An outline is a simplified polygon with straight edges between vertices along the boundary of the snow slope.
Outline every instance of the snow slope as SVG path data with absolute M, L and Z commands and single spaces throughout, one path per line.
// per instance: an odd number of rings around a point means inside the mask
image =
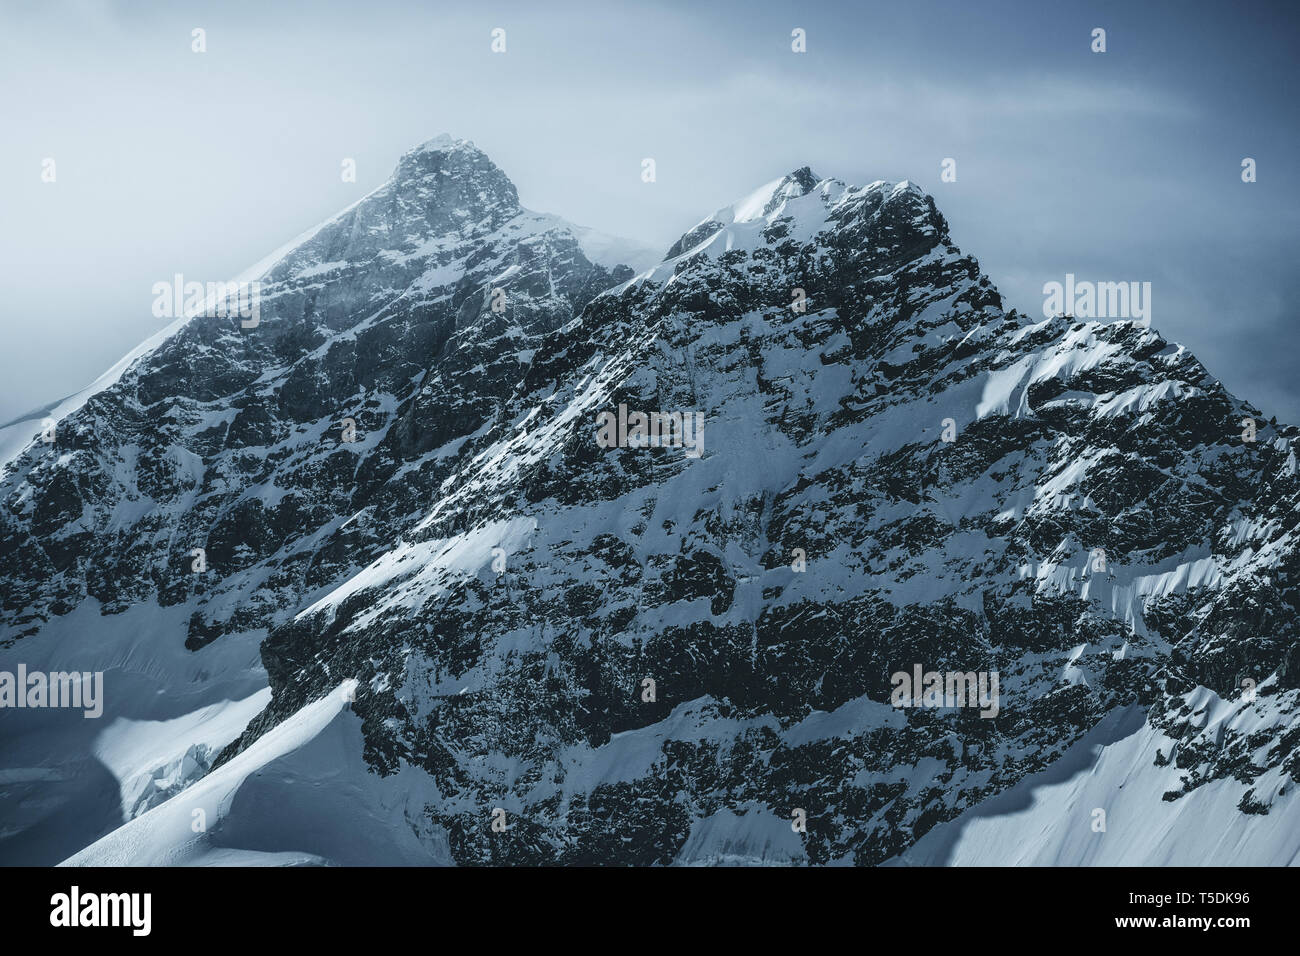
M 1182 771 L 1171 762 L 1159 767 L 1156 759 L 1168 756 L 1178 742 L 1147 722 L 1141 708 L 1130 707 L 1112 712 L 1046 770 L 1028 776 L 1000 794 L 931 830 L 889 865 L 942 866 L 1300 866 L 1300 802 L 1295 781 L 1277 768 L 1247 784 L 1222 778 L 1169 802 L 1164 796 L 1180 790 Z M 1192 696 L 1208 709 L 1211 723 L 1253 723 L 1252 730 L 1262 729 L 1247 708 L 1227 704 L 1203 688 Z M 1263 816 L 1241 813 L 1240 804 L 1245 790 L 1269 796 L 1272 808 Z
M 435 836 L 417 837 L 422 801 L 437 797 L 426 778 L 409 773 L 384 780 L 367 771 L 359 758 L 361 736 L 357 720 L 348 713 L 346 694 L 355 688 L 347 681 L 333 693 L 307 707 L 262 737 L 255 745 L 166 802 L 137 817 L 65 861 L 67 866 L 356 865 L 426 865 L 450 862 Z

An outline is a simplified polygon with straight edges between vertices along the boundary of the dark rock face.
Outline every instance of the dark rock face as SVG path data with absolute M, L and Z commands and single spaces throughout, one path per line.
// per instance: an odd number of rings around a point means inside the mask
M 738 860 L 879 863 L 905 850 L 927 831 L 1050 764 L 1114 709 L 1136 703 L 1174 740 L 1186 794 L 1212 780 L 1239 780 L 1244 814 L 1267 814 L 1270 798 L 1248 785 L 1272 771 L 1299 782 L 1296 517 L 1300 485 L 1287 459 L 1297 430 L 1261 421 L 1255 442 L 1242 442 L 1242 418 L 1262 416 L 1227 393 L 1190 354 L 1133 322 L 1032 321 L 1009 311 L 974 259 L 957 250 L 933 201 L 908 183 L 849 187 L 801 169 L 689 231 L 648 275 L 591 264 L 572 231 L 520 209 L 512 184 L 478 151 L 441 143 L 407 153 L 392 182 L 324 227 L 269 271 L 260 329 L 194 321 L 64 424 L 56 457 L 37 445 L 10 468 L 3 489 L 4 620 L 13 641 L 90 596 L 109 614 L 135 603 L 194 604 L 187 645 L 196 652 L 233 631 L 268 630 L 261 652 L 274 696 L 218 765 L 304 706 L 355 677 L 368 765 L 379 774 L 422 767 L 442 796 L 426 808 L 459 863 L 658 863 Z M 924 670 L 1000 674 L 998 710 L 890 708 L 892 674 Z M 599 447 L 597 419 L 618 409 L 703 415 L 702 455 L 674 448 Z M 1208 733 L 1184 696 L 1199 685 L 1258 717 L 1254 734 Z M 212 574 L 190 573 L 188 547 L 206 546 Z M 341 418 L 355 419 L 359 441 L 339 442 Z M 505 833 L 489 827 L 495 807 L 510 819 Z

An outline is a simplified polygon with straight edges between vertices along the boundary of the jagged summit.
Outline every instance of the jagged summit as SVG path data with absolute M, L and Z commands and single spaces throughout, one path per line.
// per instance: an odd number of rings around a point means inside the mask
M 783 181 L 798 185 L 805 193 L 812 190 L 820 182 L 820 178 L 812 170 L 809 166 L 803 166 L 787 175 Z
M 496 225 L 520 210 L 516 187 L 506 174 L 483 152 L 468 141 L 441 135 L 402 154 L 390 182 L 399 201 L 404 203 L 417 202 L 436 220 L 435 226 L 440 228 L 456 217 L 463 227 L 485 219 Z
M 453 137 L 446 133 L 442 133 L 403 152 L 394 171 L 394 178 L 417 178 L 439 170 L 450 170 L 481 165 L 495 166 L 487 155 L 470 140 Z
M 808 166 L 804 166 L 783 178 L 778 184 L 767 204 L 763 207 L 763 215 L 770 215 L 787 200 L 802 197 L 817 187 L 820 181 Z
M 799 199 L 807 195 L 823 183 L 839 183 L 835 180 L 818 180 L 809 167 L 804 167 L 790 174 L 768 182 L 734 203 L 717 211 L 710 219 L 724 223 L 739 223 L 756 221 L 760 219 L 769 220 L 781 214 L 789 201 Z
M 461 147 L 476 148 L 472 142 L 466 139 L 454 137 L 448 133 L 443 132 L 407 150 L 404 155 L 428 151 L 438 151 Z
M 907 180 L 895 183 L 879 180 L 858 188 L 835 178 L 819 178 L 806 166 L 763 185 L 700 222 L 675 242 L 662 263 L 635 281 L 666 281 L 678 271 L 680 259 L 702 254 L 716 256 L 773 245 L 793 243 L 810 250 L 819 247 L 838 249 L 858 260 L 874 257 L 886 272 L 941 246 L 951 257 L 959 254 L 949 241 L 947 224 L 931 197 Z M 971 258 L 972 269 L 979 265 Z

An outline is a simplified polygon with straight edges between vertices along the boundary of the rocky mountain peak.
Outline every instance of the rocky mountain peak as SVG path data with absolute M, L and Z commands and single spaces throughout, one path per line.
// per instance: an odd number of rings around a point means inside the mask
M 257 329 L 173 338 L 67 421 L 0 483 L 1 665 L 106 671 L 105 718 L 124 736 L 96 752 L 94 733 L 29 712 L 7 740 L 10 771 L 57 755 L 57 785 L 10 785 L 2 848 L 25 859 L 99 860 L 204 862 L 210 853 L 252 853 L 277 812 L 330 825 L 292 830 L 278 846 L 341 864 L 400 859 L 467 863 L 880 862 L 909 852 L 940 857 L 963 840 L 961 813 L 994 827 L 989 801 L 1076 763 L 1113 788 L 1115 753 L 1134 807 L 1114 819 L 1113 839 L 1076 848 L 1096 798 L 1057 792 L 1045 821 L 1071 854 L 1129 862 L 1128 820 L 1150 821 L 1178 847 L 1210 807 L 1234 829 L 1233 854 L 1263 859 L 1295 814 L 1300 767 L 1300 541 L 1292 429 L 1270 424 L 1244 444 L 1241 418 L 1259 414 L 1227 393 L 1189 355 L 1135 324 L 1017 319 L 972 257 L 955 248 L 933 200 L 909 181 L 852 186 L 802 168 L 765 184 L 688 231 L 649 272 L 596 265 L 578 228 L 519 208 L 509 179 L 473 144 L 441 136 L 403 155 L 394 178 L 283 257 Z M 892 679 L 922 672 L 999 676 L 997 698 L 980 706 L 892 704 Z M 202 776 L 223 843 L 192 833 L 186 789 Z M 50 845 L 34 818 L 73 799 L 85 811 Z M 126 824 L 104 836 L 102 801 L 120 792 Z M 218 731 L 184 730 L 211 706 L 230 708 Z M 495 807 L 509 815 L 507 836 L 483 825 Z M 659 425 L 648 442 L 631 437 L 634 418 Z M 599 443 L 600 420 L 618 420 L 618 441 Z M 141 735 L 166 725 L 166 747 Z M 330 841 L 349 826 L 366 838 Z
M 417 200 L 435 222 L 446 222 L 449 215 L 466 222 L 486 217 L 495 223 L 519 212 L 520 208 L 516 187 L 506 174 L 481 150 L 468 140 L 455 138 L 443 133 L 408 151 L 401 156 L 390 180 L 392 190 L 408 200 Z

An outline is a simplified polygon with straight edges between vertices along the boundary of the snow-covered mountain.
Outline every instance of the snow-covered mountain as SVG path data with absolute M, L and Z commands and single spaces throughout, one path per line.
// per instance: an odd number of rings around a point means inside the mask
M 1133 322 L 1034 321 L 1005 306 L 973 258 L 957 250 L 933 201 L 911 183 L 852 186 L 799 169 L 706 218 L 659 258 L 521 206 L 507 177 L 469 143 L 441 138 L 405 154 L 388 184 L 262 265 L 262 321 L 250 330 L 229 319 L 184 320 L 60 410 L 57 442 L 28 444 L 4 466 L 0 542 L 4 565 L 0 670 L 105 670 L 105 716 L 13 710 L 0 731 L 0 859 L 87 863 L 1287 863 L 1300 861 L 1296 515 L 1300 493 L 1290 446 L 1298 434 L 1229 395 L 1189 353 Z M 891 707 L 891 675 L 914 669 L 999 674 L 998 711 Z M 689 447 L 601 447 L 598 422 L 621 413 L 681 414 Z M 193 572 L 191 548 L 205 548 L 208 571 Z

